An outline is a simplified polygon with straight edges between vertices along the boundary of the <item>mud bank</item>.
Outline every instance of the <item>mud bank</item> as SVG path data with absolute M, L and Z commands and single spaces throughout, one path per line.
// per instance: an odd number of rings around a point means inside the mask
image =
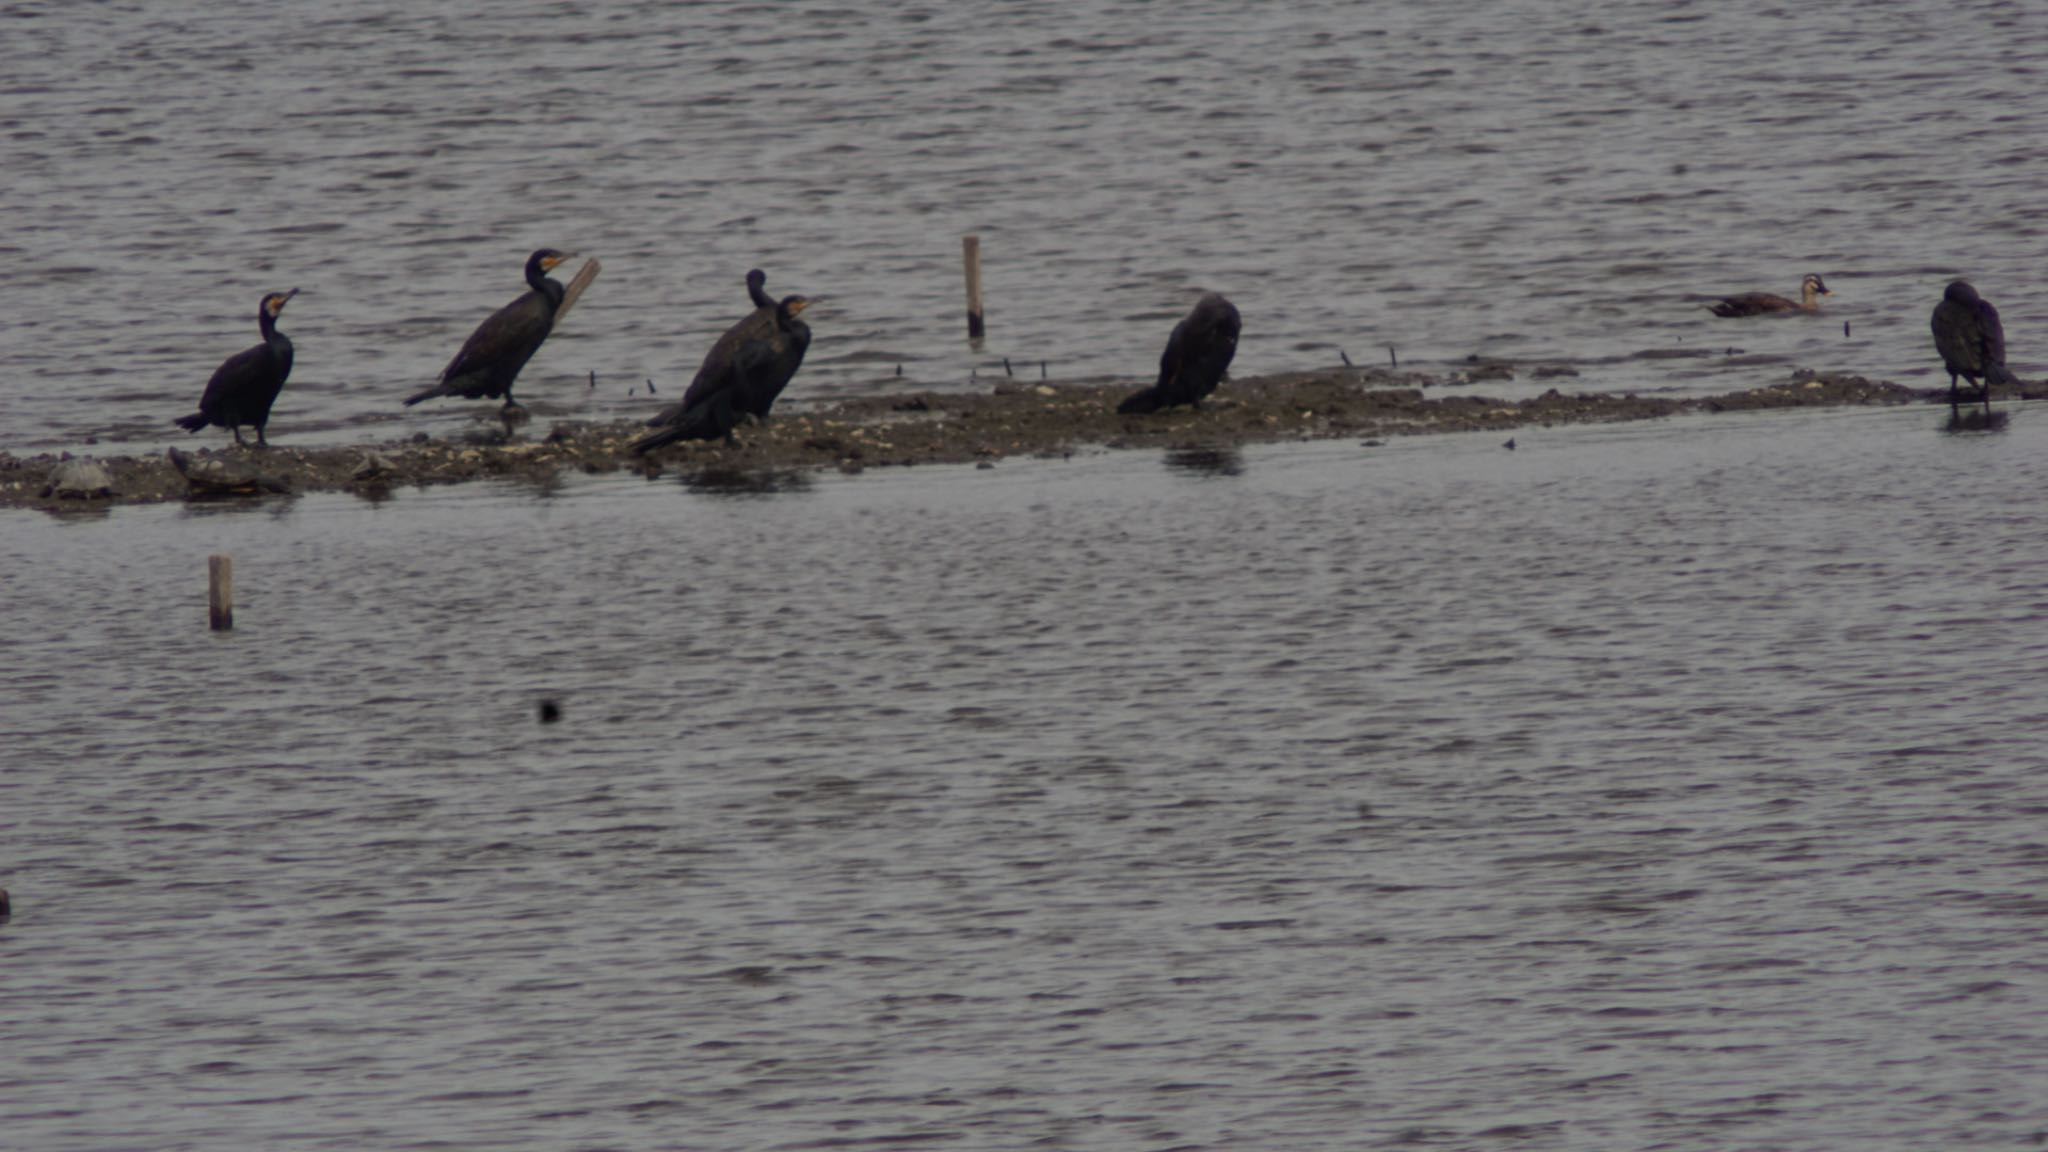
M 1094 449 L 1232 446 L 1291 440 L 1385 437 L 1651 419 L 1687 412 L 1708 413 L 1816 406 L 1890 405 L 1946 399 L 1946 392 L 1924 392 L 1852 375 L 1799 373 L 1779 385 L 1691 400 L 1551 390 L 1533 398 L 1511 401 L 1437 388 L 1438 378 L 1386 369 L 1344 369 L 1233 380 L 1199 412 L 1185 409 L 1148 416 L 1119 416 L 1114 405 L 1137 385 L 1092 386 L 1018 385 L 978 395 L 918 392 L 791 407 L 764 425 L 741 428 L 737 445 L 691 442 L 637 458 L 628 447 L 645 430 L 641 425 L 564 423 L 516 437 L 412 438 L 368 446 L 195 448 L 175 463 L 170 455 L 96 457 L 110 481 L 97 496 L 65 496 L 50 488 L 52 476 L 70 455 L 0 456 L 0 507 L 70 508 L 197 499 L 243 499 L 303 492 L 345 491 L 376 499 L 402 489 L 496 477 L 547 485 L 568 473 L 771 473 L 990 462 L 1008 457 L 1060 455 Z

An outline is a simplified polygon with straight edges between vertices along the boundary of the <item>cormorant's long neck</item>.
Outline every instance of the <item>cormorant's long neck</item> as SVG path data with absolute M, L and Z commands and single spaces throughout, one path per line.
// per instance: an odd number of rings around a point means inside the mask
M 764 289 L 765 277 L 757 271 L 749 274 L 747 281 L 750 298 L 757 308 L 774 308 L 778 306 L 774 298 L 767 294 Z
M 259 310 L 259 323 L 264 344 L 269 350 L 274 370 L 281 376 L 290 372 L 294 354 L 292 342 L 285 334 L 277 330 L 277 317 L 272 314 L 267 301 Z
M 551 306 L 559 306 L 565 291 L 564 286 L 559 282 L 547 277 L 539 258 L 535 257 L 529 260 L 525 273 L 526 281 L 532 289 L 548 300 Z

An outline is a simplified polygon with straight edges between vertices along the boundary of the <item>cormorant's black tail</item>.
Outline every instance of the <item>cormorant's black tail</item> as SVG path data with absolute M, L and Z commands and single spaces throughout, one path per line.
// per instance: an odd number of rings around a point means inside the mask
M 1134 394 L 1123 401 L 1118 408 L 1119 414 L 1143 414 L 1156 412 L 1167 406 L 1158 389 L 1155 387 L 1146 389 Z
M 438 384 L 421 391 L 407 398 L 403 402 L 404 406 L 411 406 L 416 405 L 426 400 L 445 395 L 444 385 Z
M 1985 381 L 1987 387 L 2015 387 L 2019 385 L 2018 379 L 2001 363 L 1994 363 L 1986 366 Z
M 638 456 L 683 440 L 713 440 L 724 437 L 729 439 L 736 420 L 727 400 L 722 396 L 678 414 L 670 424 L 634 442 L 629 450 Z
M 678 425 L 664 428 L 635 441 L 629 448 L 634 455 L 641 455 L 684 439 L 683 428 Z
M 204 411 L 178 418 L 173 422 L 190 432 L 198 432 L 207 426 L 211 422 L 209 417 Z

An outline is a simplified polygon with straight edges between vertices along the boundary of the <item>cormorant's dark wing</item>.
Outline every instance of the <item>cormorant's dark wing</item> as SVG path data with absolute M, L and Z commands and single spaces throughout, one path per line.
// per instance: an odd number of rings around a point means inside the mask
M 2004 364 L 2006 357 L 2005 340 L 1999 313 L 1991 303 L 1980 299 L 1976 306 L 1976 317 L 1980 335 L 1980 345 L 1986 367 Z
M 1186 401 L 1182 396 L 1181 376 L 1184 351 L 1183 346 L 1189 320 L 1183 319 L 1173 328 L 1161 357 L 1159 377 L 1155 385 L 1132 394 L 1120 403 L 1117 410 L 1120 414 L 1150 414 Z
M 1977 304 L 1978 321 L 1980 325 L 1984 378 L 1987 387 L 1995 385 L 2002 386 L 2016 384 L 2017 380 L 2005 365 L 2006 349 L 2002 323 L 1995 307 L 1980 299 Z
M 1944 299 L 1934 307 L 1931 317 L 1931 329 L 1937 352 L 1943 361 L 1945 369 L 1954 375 L 1963 371 L 1966 352 L 1963 333 L 1959 325 L 1959 306 L 1952 301 Z
M 1205 297 L 1189 314 L 1174 326 L 1162 354 L 1157 384 L 1128 397 L 1119 405 L 1118 412 L 1141 414 L 1185 404 L 1197 404 L 1213 391 L 1234 355 L 1238 332 L 1238 317 L 1235 307 L 1220 297 Z
M 681 400 L 669 404 L 660 409 L 657 414 L 646 421 L 646 425 L 652 427 L 661 427 L 673 424 L 686 410 L 686 406 Z
M 729 437 L 742 416 L 737 404 L 746 386 L 746 372 L 755 367 L 760 359 L 761 341 L 743 341 L 727 349 L 730 354 L 707 358 L 691 388 L 694 398 L 666 408 L 653 422 L 657 429 L 635 441 L 629 448 L 638 455 L 684 440 L 709 440 Z
M 775 327 L 771 339 L 750 343 L 741 396 L 736 403 L 740 411 L 765 419 L 776 400 L 800 368 L 811 338 L 809 327 L 793 317 L 788 328 Z
M 273 359 L 270 346 L 266 343 L 257 345 L 236 354 L 223 362 L 210 378 L 199 405 L 201 411 L 211 415 L 228 408 L 239 409 L 251 393 L 265 389 L 273 368 Z
M 696 407 L 714 393 L 733 386 L 736 379 L 732 372 L 733 363 L 743 347 L 750 342 L 771 337 L 776 329 L 773 308 L 758 308 L 730 327 L 711 347 L 686 391 L 680 406 L 681 412 Z
M 635 441 L 629 448 L 634 454 L 641 454 L 684 440 L 712 440 L 729 436 L 739 419 L 731 403 L 730 390 L 715 395 L 693 408 L 677 413 L 674 418 L 663 426 Z
M 479 372 L 513 375 L 531 358 L 551 332 L 556 308 L 541 293 L 529 290 L 490 316 L 475 330 L 443 372 L 441 378 L 444 385 Z
M 754 335 L 739 345 L 734 353 L 731 370 L 731 382 L 734 390 L 744 396 L 773 381 L 779 365 L 779 340 L 773 335 Z
M 1953 375 L 1977 376 L 1984 370 L 1986 345 L 1984 317 L 1980 309 L 1989 305 L 1972 306 L 1968 303 L 1945 299 L 1934 308 L 1932 327 L 1937 350 L 1944 362 L 1945 369 Z M 2003 350 L 2003 336 L 2001 327 L 1994 338 L 2001 355 Z M 1993 309 L 1992 324 L 1997 326 L 1996 313 Z
M 1178 402 L 1179 384 L 1182 376 L 1188 326 L 1188 320 L 1184 319 L 1175 325 L 1161 356 L 1159 377 L 1154 387 L 1170 404 Z
M 713 439 L 728 436 L 740 417 L 739 402 L 751 378 L 759 374 L 761 364 L 772 356 L 772 350 L 755 322 L 758 312 L 743 319 L 723 334 L 706 356 L 682 400 L 663 409 L 649 424 L 659 429 L 635 442 L 630 448 L 637 455 L 685 439 Z M 767 331 L 773 332 L 772 318 Z
M 1182 372 L 1185 384 L 1199 398 L 1207 397 L 1219 385 L 1234 356 L 1242 324 L 1236 308 L 1227 301 L 1206 299 L 1182 325 L 1188 329 L 1184 341 Z

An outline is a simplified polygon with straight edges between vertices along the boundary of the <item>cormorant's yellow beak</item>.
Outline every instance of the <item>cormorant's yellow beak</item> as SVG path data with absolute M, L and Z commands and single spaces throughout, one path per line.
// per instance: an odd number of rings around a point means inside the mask
M 270 312 L 273 318 L 279 315 L 289 301 L 299 293 L 300 289 L 294 288 L 284 293 L 274 296 L 270 308 Z
M 811 298 L 800 297 L 789 305 L 788 312 L 793 317 L 801 314 L 813 302 Z
M 548 257 L 544 257 L 541 263 L 543 270 L 551 270 L 575 256 L 575 252 L 570 252 Z

